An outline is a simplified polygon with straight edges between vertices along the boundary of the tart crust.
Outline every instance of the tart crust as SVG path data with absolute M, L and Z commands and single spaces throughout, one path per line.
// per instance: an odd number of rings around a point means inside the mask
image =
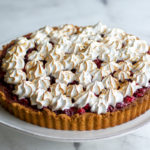
M 129 121 L 139 116 L 145 112 L 149 109 L 150 109 L 150 89 L 147 90 L 143 97 L 138 98 L 127 106 L 120 110 L 119 110 L 112 112 L 108 112 L 105 114 L 98 114 L 90 112 L 89 113 L 87 112 L 83 114 L 76 114 L 70 117 L 65 114 L 62 114 L 56 115 L 56 113 L 47 108 L 43 108 L 42 110 L 37 110 L 33 109 L 30 107 L 25 106 L 19 103 L 14 101 L 11 99 L 9 94 L 5 92 L 4 87 L 5 86 L 0 85 L 0 105 L 16 117 L 27 122 L 43 127 L 54 129 L 63 130 L 78 130 L 82 131 L 87 130 L 95 130 L 102 129 L 110 127 L 113 127 Z M 0 53 L 0 57 L 1 59 L 5 55 L 6 51 L 10 46 L 14 44 L 14 41 L 12 41 L 8 44 L 3 46 L 3 50 Z M 26 37 L 28 36 L 27 34 Z
M 44 108 L 42 111 L 36 110 L 13 101 L 10 99 L 8 93 L 7 96 L 4 90 L 3 91 L 4 86 L 0 86 L 0 103 L 2 107 L 3 107 L 12 114 L 16 117 L 27 122 L 43 127 L 61 130 L 81 130 L 79 131 L 88 130 L 95 130 L 102 129 L 115 126 L 129 121 L 137 117 L 145 112 L 149 109 L 150 109 L 150 90 L 147 91 L 143 97 L 139 98 L 137 98 L 134 102 L 120 110 L 118 110 L 114 112 L 108 112 L 105 114 L 100 114 L 100 115 L 93 113 L 87 113 L 87 112 L 81 115 L 77 114 L 74 115 L 70 117 L 65 114 L 60 114 L 58 115 L 47 108 Z

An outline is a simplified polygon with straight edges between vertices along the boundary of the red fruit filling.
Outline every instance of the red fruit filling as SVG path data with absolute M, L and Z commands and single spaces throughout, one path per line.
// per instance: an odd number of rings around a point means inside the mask
M 125 106 L 124 103 L 120 102 L 116 104 L 116 109 L 121 109 Z
M 116 109 L 111 105 L 110 104 L 107 110 L 107 112 L 112 112 Z
M 135 97 L 131 96 L 133 97 L 130 96 L 126 96 L 124 99 L 125 104 L 126 103 L 130 103 L 135 100 Z
M 89 112 L 90 110 L 90 106 L 91 105 L 87 104 L 82 108 L 85 108 L 83 109 L 87 111 L 85 112 Z
M 24 99 L 20 99 L 19 102 L 20 103 L 26 106 L 28 106 L 30 104 L 28 99 L 22 98 Z
M 25 56 L 25 62 L 29 61 L 28 60 L 28 56 L 33 50 L 37 50 L 35 48 L 32 48 L 28 49 L 28 50 Z
M 74 85 L 74 84 L 78 85 L 80 83 L 78 81 L 74 80 L 74 81 L 68 84 L 69 85 Z
M 50 76 L 50 81 L 51 85 L 55 83 L 56 82 L 56 78 L 54 76 Z
M 84 108 L 79 108 L 81 109 L 78 109 L 77 113 L 82 114 L 86 112 Z
M 94 61 L 97 66 L 97 68 L 100 68 L 101 66 L 102 61 L 101 60 L 97 58 L 97 59 L 94 60 Z
M 76 73 L 76 69 L 74 67 L 71 71 L 71 72 Z
M 133 95 L 135 97 L 140 97 L 144 96 L 145 91 L 146 93 L 147 88 L 140 88 L 142 89 L 138 89 Z

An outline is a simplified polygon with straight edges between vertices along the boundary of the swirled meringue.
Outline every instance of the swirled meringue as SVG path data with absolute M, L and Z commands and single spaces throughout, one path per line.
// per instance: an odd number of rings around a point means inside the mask
M 112 37 L 117 38 L 121 40 L 125 38 L 126 34 L 122 29 L 117 28 L 113 28 L 110 33 L 109 35 Z
M 10 56 L 14 54 L 20 57 L 24 57 L 26 55 L 27 49 L 21 45 L 15 45 L 17 46 L 12 46 L 12 47 L 8 49 L 7 55 Z
M 96 112 L 98 114 L 106 113 L 107 112 L 107 108 L 106 107 L 102 101 L 103 99 L 102 98 L 98 98 L 91 106 L 91 112 Z
M 102 48 L 102 49 L 99 54 L 98 58 L 103 61 L 106 62 L 112 62 L 113 60 L 113 62 L 117 61 L 119 53 L 119 51 L 116 51 L 118 50 L 108 48 L 104 45 Z
M 85 91 L 87 92 L 82 93 L 74 98 L 75 100 L 74 106 L 78 106 L 80 108 L 84 107 L 86 104 L 90 104 L 91 105 L 98 99 L 93 92 L 89 91 Z
M 39 30 L 37 31 L 33 33 L 32 32 L 31 39 L 32 40 L 36 41 L 37 44 L 41 43 L 43 41 L 49 41 L 50 40 L 47 36 L 46 34 Z
M 130 74 L 132 74 L 128 71 L 124 71 L 120 70 L 114 73 L 114 77 L 115 77 L 119 80 L 123 82 L 124 81 L 127 79 L 130 79 Z
M 49 92 L 43 89 L 37 89 L 35 93 L 31 96 L 31 105 L 37 105 L 37 108 L 40 109 L 44 107 L 50 106 L 49 105 L 52 100 L 52 96 L 51 92 Z
M 28 60 L 31 60 L 35 61 L 44 60 L 44 57 L 41 55 L 42 54 L 37 51 L 32 51 L 28 56 Z
M 85 86 L 91 82 L 92 78 L 91 74 L 88 72 L 83 71 L 83 72 L 78 74 L 77 78 L 80 84 L 84 84 L 82 85 Z
M 106 74 L 104 72 L 102 72 L 102 70 L 101 69 L 96 69 L 91 72 L 91 74 L 93 78 L 92 78 L 92 81 L 101 81 L 103 76 L 104 77 Z M 104 74 L 103 73 L 104 73 Z
M 31 68 L 27 67 L 27 64 L 26 67 L 28 72 L 27 73 L 27 78 L 30 80 L 34 80 L 36 78 L 46 76 L 46 72 L 44 68 L 43 67 L 43 62 L 39 61 L 36 61 L 36 63 L 32 63 L 36 65 L 32 65 L 32 68 L 30 67 Z
M 79 56 L 74 54 L 69 55 L 71 54 L 69 54 L 64 56 L 64 60 L 62 60 L 62 63 L 64 67 L 64 69 L 70 69 L 70 70 L 74 68 L 79 64 L 80 64 L 81 60 Z
M 7 57 L 6 56 L 3 60 L 2 67 L 4 71 L 12 69 L 16 68 L 14 69 L 23 69 L 25 64 L 24 60 L 22 60 L 24 59 L 20 57 L 15 54 L 12 55 Z
M 120 50 L 122 47 L 122 43 L 124 42 L 116 38 L 112 37 L 108 37 L 104 39 L 105 44 L 107 48 L 111 49 L 115 49 Z
M 52 85 L 51 88 L 52 93 L 54 96 L 58 96 L 62 94 L 65 94 L 67 89 L 67 84 L 63 83 L 56 83 Z
M 150 77 L 150 73 L 148 72 L 144 73 L 146 72 L 141 73 L 143 72 L 136 72 L 133 76 L 134 80 L 135 78 L 136 83 L 137 83 L 141 86 L 145 86 L 145 87 L 149 86 Z
M 79 72 L 87 71 L 88 72 L 92 71 L 97 68 L 96 64 L 91 60 L 87 60 L 79 64 L 79 66 L 77 70 Z
M 133 43 L 132 51 L 135 51 L 137 53 L 146 53 L 148 51 L 149 47 L 146 41 L 142 40 L 135 40 L 134 45 Z
M 89 90 L 93 92 L 97 95 L 101 94 L 100 93 L 104 88 L 104 86 L 102 82 L 96 81 L 91 83 L 87 86 L 86 90 Z
M 118 70 L 119 67 L 117 63 L 113 61 L 112 62 L 102 63 L 101 65 L 101 69 L 104 75 L 106 74 L 107 75 L 114 72 L 114 71 Z
M 131 71 L 132 67 L 133 67 L 131 62 L 129 61 L 122 61 L 124 62 L 120 62 L 118 63 L 119 69 L 120 69 L 124 71 Z
M 35 45 L 35 44 L 33 40 L 29 40 L 25 37 L 20 37 L 16 39 L 16 44 L 17 46 L 21 46 L 25 48 L 27 51 L 29 48 L 33 48 Z
M 43 43 L 39 43 L 39 46 L 38 44 L 37 49 L 42 57 L 45 59 L 48 54 L 52 51 L 52 44 L 48 42 L 41 42 Z
M 14 69 L 15 70 L 11 70 L 7 71 L 4 77 L 4 81 L 10 84 L 17 84 L 23 81 L 24 80 L 26 80 L 26 75 L 22 70 L 18 70 Z
M 123 95 L 119 90 L 109 89 L 105 91 L 104 91 L 100 96 L 103 101 L 104 105 L 108 108 L 109 105 L 111 105 L 115 107 L 118 102 L 122 102 L 123 100 Z
M 75 75 L 70 71 L 61 71 L 58 73 L 58 77 L 56 81 L 56 82 L 60 82 L 68 84 L 69 83 L 73 82 L 75 79 Z
M 138 61 L 135 65 L 134 63 L 133 70 L 131 71 L 135 72 L 140 70 L 142 72 L 150 72 L 149 67 L 150 69 L 150 62 L 146 61 L 147 62 L 143 61 Z
M 35 86 L 32 82 L 28 81 L 22 81 L 21 83 L 16 85 L 15 87 L 15 91 L 14 89 L 13 93 L 19 96 L 19 99 L 27 97 L 31 97 L 35 91 L 36 90 Z
M 108 76 L 106 76 L 102 81 L 103 84 L 105 88 L 112 89 L 117 89 L 119 85 L 119 81 L 115 78 L 110 75 Z
M 56 73 L 63 70 L 64 68 L 61 62 L 59 61 L 50 61 L 52 62 L 47 62 L 45 65 L 46 74 L 48 75 Z
M 128 82 L 123 85 L 120 89 L 120 93 L 121 91 L 124 97 L 128 96 L 132 96 L 135 91 L 141 87 L 138 85 L 137 86 L 135 81 L 132 82 Z
M 61 95 L 58 96 L 53 98 L 53 99 L 50 103 L 50 107 L 53 111 L 57 110 L 61 110 L 68 109 L 72 106 L 71 98 L 67 97 L 66 96 L 61 94 Z
M 50 77 L 46 76 L 42 76 L 44 77 L 39 77 L 34 79 L 33 82 L 36 88 L 39 89 L 43 89 L 47 90 L 49 88 L 50 84 Z
M 79 85 L 69 85 L 67 88 L 66 95 L 70 97 L 74 97 L 78 95 L 83 92 L 83 87 L 80 83 Z

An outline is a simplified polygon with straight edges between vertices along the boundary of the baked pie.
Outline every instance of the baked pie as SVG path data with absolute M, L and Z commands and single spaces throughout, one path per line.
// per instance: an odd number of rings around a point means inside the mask
M 27 35 L 18 38 L 12 41 L 8 44 L 4 45 L 0 53 L 0 64 L 1 68 L 0 81 L 0 104 L 8 111 L 15 116 L 27 122 L 44 127 L 63 130 L 95 130 L 115 126 L 129 121 L 142 114 L 150 108 L 150 51 L 147 42 L 127 33 L 120 29 L 116 28 L 111 29 L 99 22 L 98 24 L 89 26 L 82 27 L 71 25 L 65 25 L 57 27 L 53 27 L 47 26 Z

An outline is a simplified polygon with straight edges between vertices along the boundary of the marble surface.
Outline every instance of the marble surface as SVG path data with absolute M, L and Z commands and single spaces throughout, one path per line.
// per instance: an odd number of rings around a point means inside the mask
M 84 25 L 91 24 L 101 21 L 109 26 L 123 28 L 124 30 L 150 42 L 150 13 L 149 9 L 150 1 L 148 0 L 35 0 L 32 1 L 30 0 L 23 1 L 19 0 L 0 0 L 0 35 L 0 43 L 4 42 L 13 38 L 29 32 L 48 24 L 51 25 L 57 25 L 66 23 L 70 23 L 80 25 Z M 141 150 L 149 150 L 150 145 L 149 140 L 150 142 L 150 123 L 137 131 L 131 134 L 121 137 L 114 139 L 99 141 L 84 143 L 62 143 L 46 141 L 41 140 L 37 138 L 30 137 L 26 135 L 21 134 L 5 127 L 0 126 L 0 150 L 42 150 L 58 150 L 56 149 L 65 150 L 67 149 L 72 150 L 88 150 L 92 149 L 99 150 L 101 149 L 106 150 L 121 150 L 134 150 L 132 149 Z

